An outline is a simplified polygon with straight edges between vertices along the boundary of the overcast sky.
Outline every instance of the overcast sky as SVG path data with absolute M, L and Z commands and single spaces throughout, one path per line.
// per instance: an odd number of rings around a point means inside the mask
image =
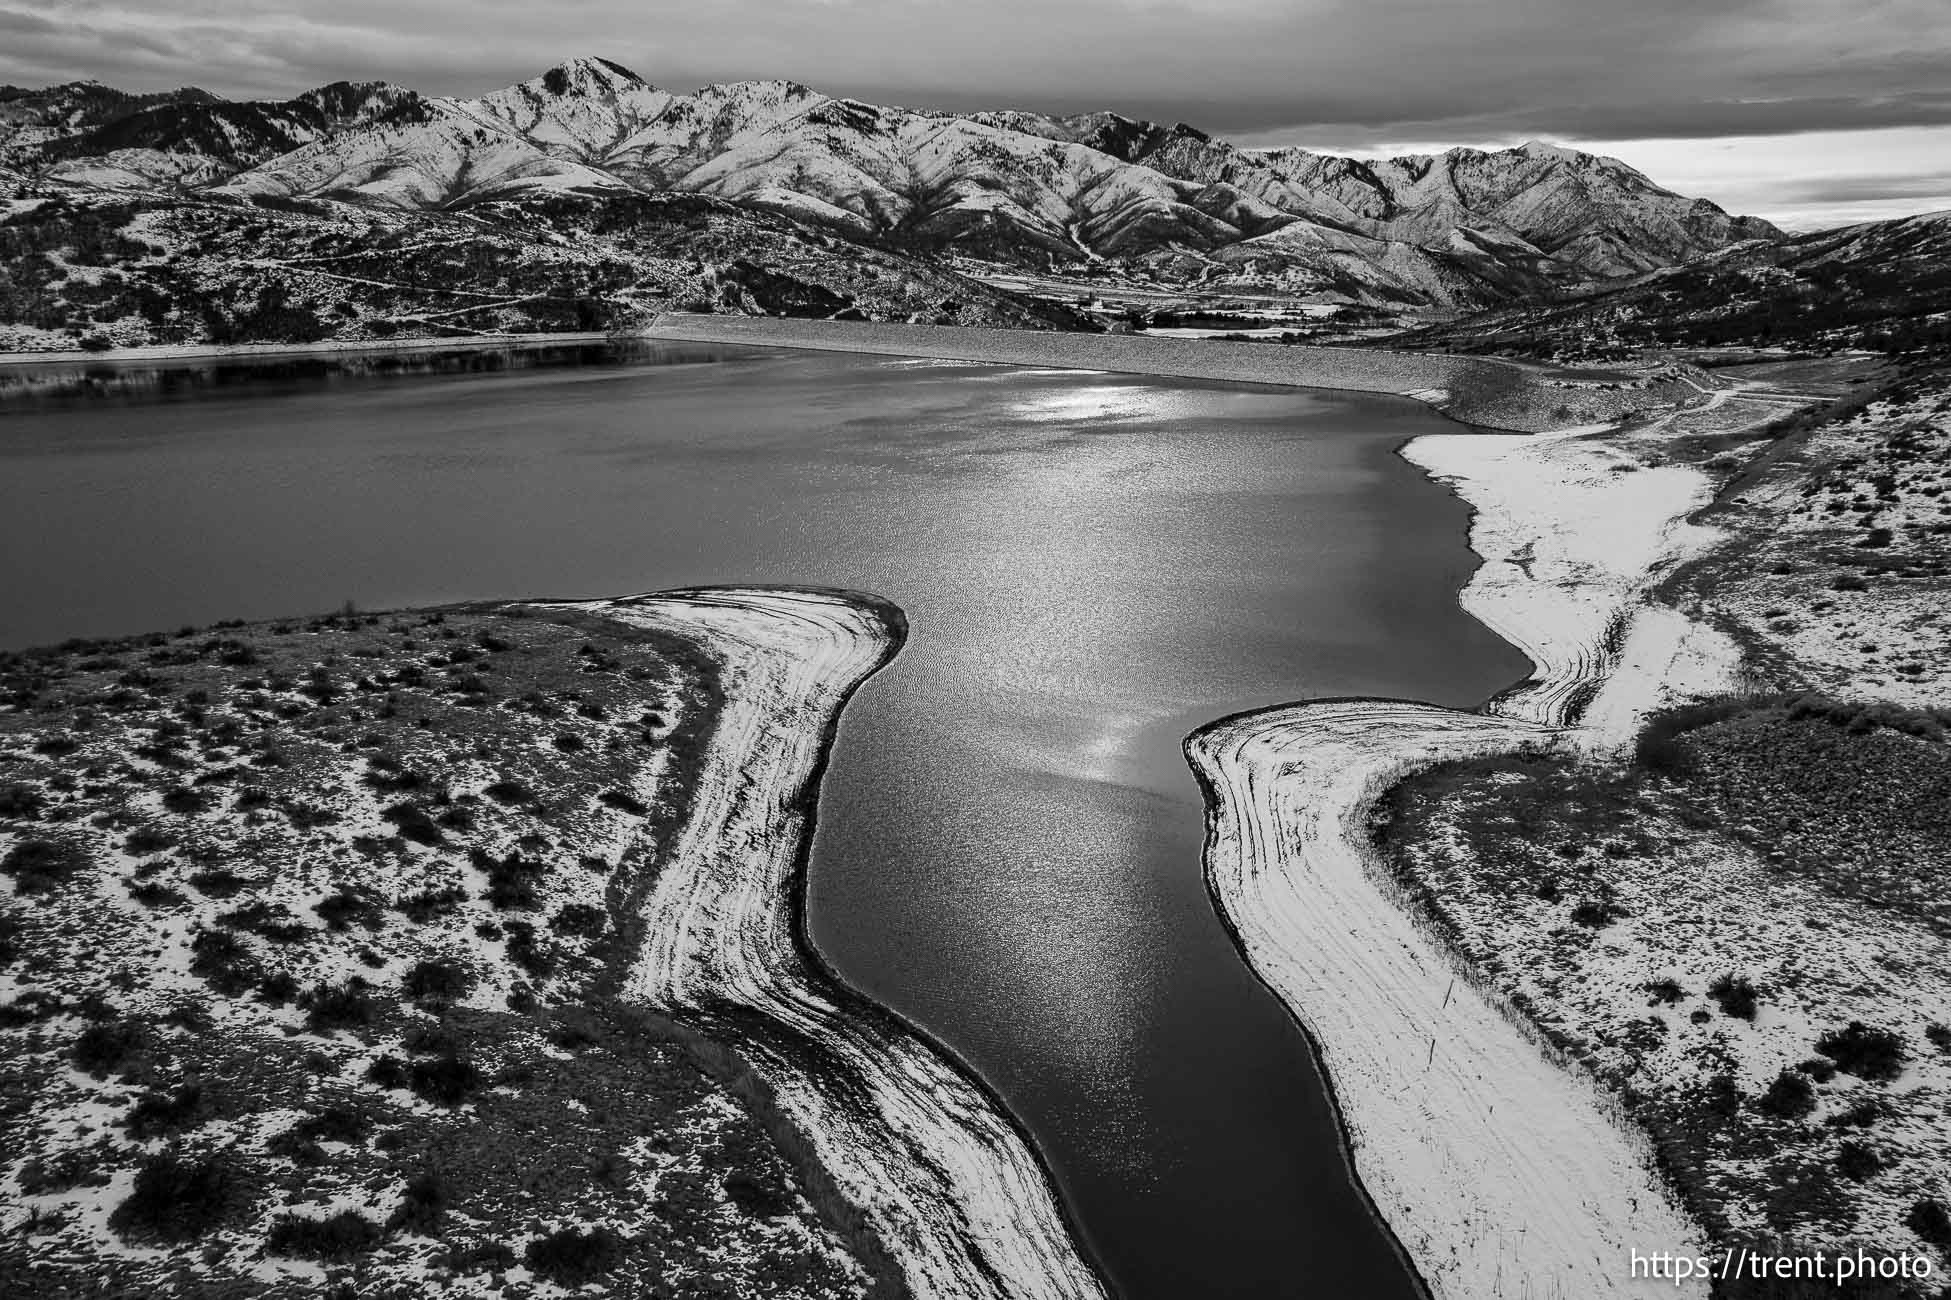
M 1183 120 L 1246 143 L 1294 143 L 1355 152 L 1548 138 L 1621 156 L 1669 186 L 1800 227 L 1951 207 L 1951 2 L 1932 0 L 697 0 L 682 5 L 625 0 L 0 0 L 0 80 L 31 86 L 86 76 L 143 91 L 192 84 L 229 96 L 284 96 L 333 79 L 389 79 L 434 94 L 475 94 L 579 54 L 603 55 L 675 90 L 723 80 L 779 76 L 874 101 L 949 108 L 1018 107 L 1064 112 L 1103 108 L 1161 120 Z

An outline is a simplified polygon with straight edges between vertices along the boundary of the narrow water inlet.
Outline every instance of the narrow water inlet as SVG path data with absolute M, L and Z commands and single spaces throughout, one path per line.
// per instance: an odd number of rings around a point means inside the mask
M 1331 1107 L 1302 1035 L 1246 968 L 1214 915 L 1201 878 L 1202 801 L 1179 752 L 1185 734 L 1226 712 L 1320 695 L 1387 694 L 1469 706 L 1523 673 L 1524 660 L 1454 605 L 1473 564 L 1462 506 L 1391 453 L 1406 437 L 1452 426 L 1408 400 L 730 348 L 669 347 L 645 365 L 196 387 L 127 399 L 142 404 L 141 434 L 116 400 L 67 399 L 0 416 L 0 553 L 12 604 L 0 614 L 0 642 L 13 645 L 238 617 L 528 594 L 601 594 L 718 582 L 806 582 L 879 592 L 908 612 L 911 642 L 850 704 L 825 783 L 811 874 L 810 925 L 821 950 L 848 980 L 927 1027 L 974 1064 L 1037 1138 L 1093 1251 L 1125 1296 L 1411 1294 L 1412 1282 L 1349 1180 Z

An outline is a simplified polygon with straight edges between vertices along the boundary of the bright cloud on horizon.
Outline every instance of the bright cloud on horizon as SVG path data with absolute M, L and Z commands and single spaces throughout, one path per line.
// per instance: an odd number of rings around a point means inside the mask
M 1435 153 L 1460 145 L 1488 149 L 1508 148 L 1530 137 L 1621 160 L 1671 191 L 1710 199 L 1734 214 L 1760 216 L 1790 231 L 1810 230 L 1951 209 L 1951 127 L 1896 128 L 1708 138 L 1592 139 L 1546 133 L 1470 140 L 1346 140 L 1304 131 L 1261 133 L 1240 142 L 1260 148 L 1287 144 L 1363 158 Z
M 1945 160 L 1951 131 L 1951 5 L 1938 0 L 1277 0 L 717 0 L 711 5 L 643 7 L 641 0 L 585 0 L 543 7 L 520 0 L 124 0 L 0 0 L 0 82 L 36 85 L 88 76 L 137 91 L 193 84 L 234 97 L 283 97 L 335 79 L 388 79 L 434 94 L 480 93 L 576 55 L 601 54 L 675 89 L 728 80 L 786 76 L 838 95 L 954 110 L 1018 107 L 1061 113 L 1102 109 L 1194 125 L 1246 144 L 1291 143 L 1370 155 L 1395 142 L 1476 143 L 1545 138 L 1620 156 L 1668 187 L 1801 228 L 1951 206 Z
M 1807 230 L 1951 209 L 1951 127 L 1914 127 L 1699 140 L 1580 141 L 1575 146 L 1621 158 L 1673 191 L 1710 198 L 1732 212 L 1761 216 L 1789 230 Z

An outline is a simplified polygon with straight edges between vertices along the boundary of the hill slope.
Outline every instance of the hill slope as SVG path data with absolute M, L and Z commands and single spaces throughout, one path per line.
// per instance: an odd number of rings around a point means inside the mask
M 37 151 L 48 178 L 98 188 L 130 188 L 192 186 L 221 182 L 244 168 L 356 128 L 385 123 L 425 122 L 424 100 L 412 92 L 380 82 L 356 83 L 340 82 L 321 87 L 287 101 L 234 102 L 212 99 L 170 100 L 121 115 L 85 131 L 46 142 Z
M 1398 337 L 1402 345 L 1572 358 L 1617 356 L 1644 347 L 1786 346 L 1801 348 L 1865 347 L 1894 352 L 1951 347 L 1951 210 L 1806 234 L 1775 243 L 1743 245 L 1638 279 L 1627 285 L 1556 304 L 1510 306 Z
M 666 308 L 916 321 L 1037 329 L 1086 327 L 1069 311 L 1033 303 L 933 265 L 812 231 L 780 218 L 702 196 L 556 194 L 476 205 L 463 215 L 308 201 L 81 193 L 69 197 L 0 204 L 0 352 L 112 348 L 164 344 L 302 343 L 624 329 Z
M 340 83 L 288 101 L 234 105 L 192 92 L 100 120 L 72 112 L 0 157 L 25 183 L 102 189 L 205 188 L 244 197 L 327 198 L 409 210 L 452 210 L 540 193 L 688 192 L 709 195 L 895 250 L 959 254 L 1038 271 L 1113 263 L 1166 283 L 1251 281 L 1279 292 L 1394 306 L 1479 307 L 1634 275 L 1745 240 L 1775 236 L 1772 227 L 1663 190 L 1622 163 L 1540 145 L 1489 153 L 1471 150 L 1369 163 L 1297 149 L 1250 153 L 1185 126 L 1165 127 L 1104 113 L 1059 119 L 1024 113 L 955 114 L 862 104 L 782 81 L 735 82 L 678 95 L 603 59 L 576 59 L 531 80 L 472 99 L 426 99 L 389 85 Z
M 1622 162 L 1536 142 L 1498 152 L 1459 147 L 1444 153 L 1365 161 L 1302 149 L 1244 150 L 1183 124 L 1169 127 L 1104 113 L 1057 119 L 1020 114 L 981 115 L 1019 130 L 1080 142 L 1179 179 L 1231 185 L 1272 206 L 1323 227 L 1425 247 L 1439 246 L 1463 230 L 1472 241 L 1527 249 L 1554 263 L 1559 274 L 1604 277 L 1632 274 L 1690 258 L 1742 240 L 1777 238 L 1781 232 L 1759 218 L 1731 217 L 1711 202 L 1672 194 Z

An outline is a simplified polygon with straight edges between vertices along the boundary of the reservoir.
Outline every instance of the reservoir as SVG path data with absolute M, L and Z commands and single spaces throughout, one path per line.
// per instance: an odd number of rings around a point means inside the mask
M 1458 428 L 1408 399 L 781 350 L 662 344 L 452 373 L 385 374 L 321 363 L 112 377 L 76 393 L 0 390 L 0 647 L 284 615 L 513 596 L 597 596 L 710 583 L 813 583 L 873 591 L 899 604 L 912 624 L 908 645 L 850 704 L 824 785 L 810 875 L 809 926 L 840 976 L 929 1029 L 982 1075 L 1036 1139 L 1091 1254 L 1127 1298 L 1414 1296 L 1413 1281 L 1351 1179 L 1332 1105 L 1302 1032 L 1238 957 L 1206 894 L 1200 863 L 1204 809 L 1179 747 L 1187 732 L 1228 712 L 1311 697 L 1385 694 L 1468 708 L 1525 673 L 1527 662 L 1454 604 L 1473 567 L 1463 506 L 1393 454 L 1408 437 Z

